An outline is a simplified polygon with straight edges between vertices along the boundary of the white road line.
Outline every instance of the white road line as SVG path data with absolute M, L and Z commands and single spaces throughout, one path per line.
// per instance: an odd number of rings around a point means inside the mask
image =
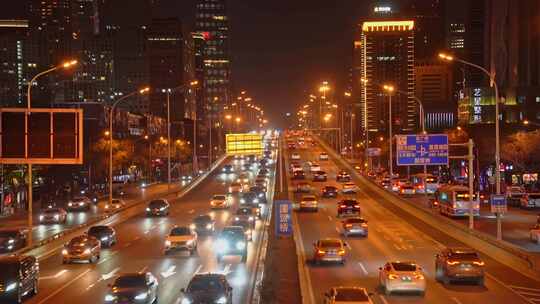
M 231 264 L 227 264 L 224 268 L 223 273 L 225 275 L 227 275 L 233 272 L 231 270 L 232 265 Z
M 195 274 L 199 273 L 202 269 L 203 265 L 201 263 L 194 272 L 194 274 Z
M 368 275 L 368 271 L 367 270 L 363 264 L 362 262 L 358 262 L 358 264 L 362 270 L 364 274 L 364 275 Z
M 517 286 L 513 285 L 509 285 L 507 286 L 514 289 L 525 290 L 526 290 L 540 293 L 540 289 L 536 288 L 532 288 Z
M 84 276 L 91 271 L 91 269 L 87 269 L 82 273 L 77 276 L 52 293 L 50 294 L 39 302 L 36 304 L 42 304 L 44 303 L 58 294 L 75 282 Z
M 61 270 L 57 273 L 55 275 L 49 276 L 40 277 L 39 280 L 55 279 L 58 278 L 67 272 L 69 270 L 64 269 L 62 270 Z
M 329 215 L 328 217 L 329 221 L 332 221 L 332 217 Z
M 161 276 L 166 279 L 167 278 L 175 274 L 176 265 L 171 265 L 167 270 L 161 273 Z
M 148 266 L 144 266 L 139 272 L 139 273 L 143 273 L 147 271 L 146 270 L 148 269 Z
M 338 227 L 335 227 L 336 232 L 339 234 L 341 234 L 341 233 Z
M 384 296 L 380 295 L 379 296 L 379 297 L 384 304 L 388 304 L 388 302 Z
M 536 304 L 518 292 L 510 287 L 511 286 L 507 285 L 489 273 L 487 272 L 485 272 L 485 276 L 486 276 L 500 285 L 504 287 L 521 298 L 523 300 L 528 303 L 532 304 Z
M 117 252 L 119 251 L 114 251 L 110 253 L 106 258 L 102 259 L 100 259 L 100 260 L 97 264 L 99 265 L 107 261 L 113 256 L 119 253 Z
M 100 279 L 101 280 L 105 281 L 108 280 L 116 275 L 120 270 L 119 266 L 108 273 L 102 275 Z
M 195 211 L 196 210 L 192 209 L 188 211 L 189 214 L 193 214 Z
M 456 297 L 452 297 L 451 300 L 457 304 L 462 304 L 462 302 L 458 299 Z
M 394 242 L 393 246 L 398 250 L 402 250 L 402 248 L 396 244 Z
M 53 249 L 50 250 L 42 254 L 37 256 L 38 261 L 39 260 L 43 260 L 55 254 L 59 249 L 63 248 L 63 245 L 59 246 L 58 246 Z

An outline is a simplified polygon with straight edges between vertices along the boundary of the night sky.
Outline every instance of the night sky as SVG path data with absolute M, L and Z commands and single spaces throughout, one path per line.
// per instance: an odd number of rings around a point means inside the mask
M 272 122 L 278 122 L 283 118 L 285 112 L 292 111 L 306 100 L 306 96 L 315 90 L 317 83 L 327 80 L 338 86 L 337 93 L 342 96 L 347 79 L 352 57 L 352 43 L 354 28 L 359 22 L 361 16 L 365 15 L 370 0 L 339 0 L 335 1 L 307 0 L 276 0 L 268 1 L 246 0 L 228 0 L 231 18 L 231 38 L 233 61 L 233 85 L 236 91 L 247 90 L 267 111 Z M 160 0 L 165 2 L 162 10 L 158 13 L 159 17 L 178 16 L 189 24 L 193 24 L 196 0 Z M 0 13 L 1 18 L 25 17 L 25 10 L 23 1 L 16 0 L 9 3 Z

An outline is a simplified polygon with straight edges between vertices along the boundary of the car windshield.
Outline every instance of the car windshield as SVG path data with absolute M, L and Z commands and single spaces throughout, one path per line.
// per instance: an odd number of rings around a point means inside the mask
M 53 208 L 49 209 L 46 209 L 42 212 L 45 214 L 55 214 L 59 213 L 59 209 Z
M 105 226 L 94 226 L 96 227 L 91 227 L 88 232 L 90 234 L 98 234 L 107 232 L 111 229 L 109 227 Z
M 199 223 L 203 223 L 210 222 L 212 220 L 211 216 L 207 215 L 199 215 L 201 216 L 197 216 L 194 220 L 194 222 Z
M 170 233 L 171 236 L 181 236 L 190 235 L 191 233 L 190 229 L 186 227 L 175 227 L 177 228 L 173 228 Z
M 153 208 L 161 207 L 165 205 L 164 201 L 158 200 L 153 200 L 155 201 L 151 201 L 149 205 L 152 209 Z
M 346 222 L 349 223 L 366 223 L 366 221 L 364 219 L 360 218 L 350 218 L 352 219 L 347 219 Z
M 338 289 L 335 298 L 336 301 L 369 301 L 368 297 L 364 291 L 360 289 L 348 289 L 342 288 L 344 289 Z
M 68 245 L 70 247 L 85 247 L 87 244 L 88 239 L 87 239 L 83 237 L 78 237 L 71 240 Z
M 540 194 L 530 194 L 529 193 L 528 198 L 533 199 L 540 199 Z
M 353 187 L 356 185 L 353 183 L 346 183 L 345 186 L 348 187 Z
M 416 271 L 417 267 L 416 264 L 411 263 L 395 262 L 391 264 L 396 271 L 406 271 L 404 272 Z
M 226 198 L 226 196 L 224 195 L 214 195 L 213 198 L 215 200 L 225 200 Z
M 450 255 L 451 259 L 458 260 L 477 260 L 478 258 L 478 257 L 477 253 L 473 252 L 455 252 Z
M 256 194 L 253 192 L 247 192 L 242 194 L 242 198 L 247 199 L 252 199 L 256 197 Z
M 135 287 L 146 286 L 146 281 L 144 276 L 142 275 L 130 275 L 128 276 L 122 276 L 116 279 L 115 284 L 114 282 L 114 287 L 122 288 L 129 287 Z
M 0 231 L 0 238 L 13 238 L 17 236 L 19 232 L 17 231 Z
M 341 247 L 341 242 L 338 240 L 321 240 L 320 242 L 319 240 L 319 245 L 322 247 Z
M 303 200 L 306 201 L 315 201 L 316 200 L 315 197 L 304 197 Z
M 343 201 L 339 204 L 350 205 L 348 206 L 353 205 L 357 205 L 358 203 L 357 201 L 351 200 L 347 200 Z
M 232 187 L 237 187 L 241 186 L 240 183 L 236 182 L 234 182 L 232 183 L 231 184 Z
M 188 291 L 192 292 L 203 291 L 210 291 L 223 290 L 224 288 L 223 284 L 221 280 L 217 278 L 207 277 L 199 277 L 195 276 L 190 282 L 188 287 Z

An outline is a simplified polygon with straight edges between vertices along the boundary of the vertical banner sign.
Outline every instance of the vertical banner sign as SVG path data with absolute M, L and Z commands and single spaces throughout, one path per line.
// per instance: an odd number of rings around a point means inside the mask
M 290 201 L 280 200 L 282 201 L 275 201 L 275 205 L 274 207 L 276 211 L 275 218 L 276 236 L 288 236 L 292 235 L 292 202 Z
M 506 213 L 507 209 L 506 195 L 496 195 L 494 194 L 490 196 L 491 213 Z
M 419 135 L 400 135 L 396 136 L 396 155 L 397 165 L 402 166 L 427 165 L 448 165 L 449 153 L 448 136 L 443 134 L 439 135 L 427 134 L 421 134 Z

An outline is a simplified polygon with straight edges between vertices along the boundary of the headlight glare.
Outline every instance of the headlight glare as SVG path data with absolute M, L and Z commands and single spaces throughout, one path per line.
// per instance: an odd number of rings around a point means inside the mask
M 114 301 L 116 298 L 116 296 L 109 294 L 108 293 L 105 297 L 105 301 L 110 302 Z
M 227 298 L 224 296 L 222 296 L 214 303 L 219 304 L 226 304 L 227 302 Z
M 146 292 L 142 293 L 141 293 L 136 296 L 135 295 L 135 300 L 143 300 L 147 298 L 148 297 L 148 293 Z
M 17 283 L 15 282 L 13 283 L 12 283 L 6 286 L 5 292 L 9 292 L 13 290 L 17 287 Z
M 238 242 L 237 241 L 236 248 L 240 250 L 245 248 L 246 245 L 245 242 Z

